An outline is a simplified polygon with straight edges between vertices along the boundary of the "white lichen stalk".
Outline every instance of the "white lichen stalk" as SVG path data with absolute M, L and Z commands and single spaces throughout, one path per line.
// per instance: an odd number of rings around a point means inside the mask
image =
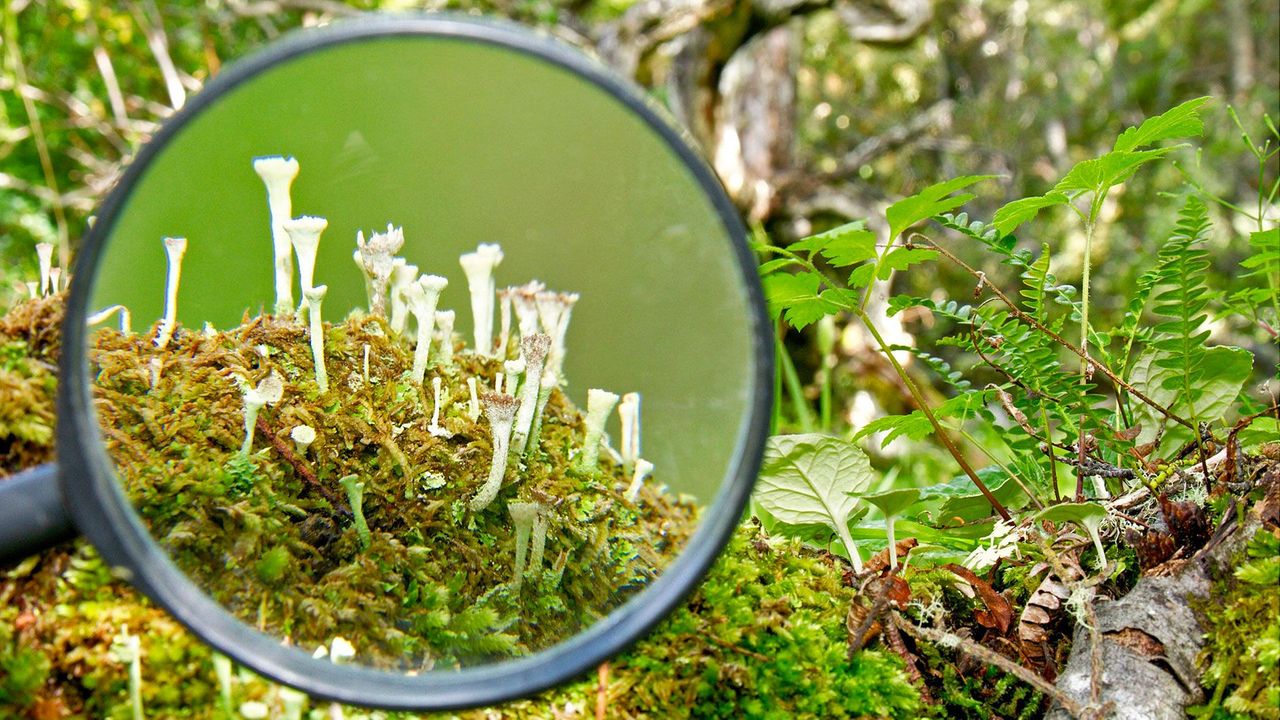
M 37 243 L 35 247 L 37 254 L 40 276 L 38 294 L 43 296 L 49 293 L 50 281 L 50 275 L 52 267 L 52 258 L 54 247 L 51 243 L 44 242 Z
M 290 240 L 298 265 L 300 286 L 304 299 L 298 308 L 299 317 L 306 311 L 307 305 L 305 298 L 308 291 L 314 288 L 314 272 L 320 238 L 328 223 L 327 219 L 314 216 L 302 216 L 284 221 L 282 225 Z
M 625 472 L 630 472 L 635 465 L 640 453 L 640 394 L 632 392 L 623 395 L 618 407 L 618 412 L 621 424 L 621 446 L 620 453 Z
M 497 342 L 496 356 L 501 359 L 507 358 L 511 330 L 512 296 L 515 289 L 508 287 L 497 291 L 497 298 L 499 305 L 499 336 Z
M 57 267 L 51 267 L 49 271 L 50 294 L 58 294 L 62 289 L 62 269 Z
M 180 279 L 182 260 L 188 244 L 186 238 L 165 237 L 163 241 L 167 259 L 166 291 L 164 316 L 160 324 L 155 342 L 157 348 L 164 349 L 172 337 L 176 325 L 177 305 L 177 297 Z
M 403 258 L 394 258 L 390 281 L 390 314 L 389 323 L 392 331 L 398 334 L 403 334 L 407 323 L 408 313 L 408 306 L 403 294 L 404 289 L 417 280 L 419 270 L 417 266 L 408 264 Z
M 263 406 L 277 403 L 282 399 L 284 388 L 283 380 L 273 369 L 267 377 L 262 380 L 253 388 L 245 388 L 243 394 L 245 408 L 244 415 L 245 435 L 240 452 L 241 457 L 247 457 L 251 453 L 255 427 L 258 414 Z
M 604 432 L 604 428 L 608 418 L 619 399 L 617 394 L 600 389 L 593 388 L 588 390 L 587 412 L 585 421 L 586 427 L 583 447 L 578 460 L 579 467 L 588 470 L 595 470 L 598 462 L 599 451 Z
M 467 384 L 469 391 L 468 417 L 474 422 L 478 419 L 481 413 L 481 407 L 478 394 L 478 380 L 474 377 L 467 377 Z
M 645 480 L 651 473 L 654 468 L 653 464 L 642 458 L 638 458 L 635 463 L 635 467 L 632 479 L 626 491 L 625 496 L 627 500 L 633 502 L 636 500 Z
M 435 316 L 440 294 L 449 282 L 442 276 L 424 275 L 415 282 L 405 287 L 403 293 L 416 320 L 417 326 L 417 336 L 411 376 L 415 383 L 423 383 L 425 371 L 429 363 L 429 355 L 435 320 Z
M 359 261 L 370 283 L 370 314 L 386 317 L 388 288 L 395 265 L 395 255 L 404 245 L 404 236 L 402 228 L 388 224 L 386 232 L 373 233 L 366 242 L 363 232 L 357 232 L 357 251 L 359 255 Z
M 526 366 L 525 371 L 526 379 L 522 387 L 520 396 L 521 408 L 516 418 L 513 445 L 515 454 L 524 455 L 535 414 L 538 408 L 538 397 L 546 359 L 552 338 L 544 334 L 534 334 L 521 339 L 521 356 Z
M 139 636 L 129 634 L 127 625 L 123 625 L 119 635 L 114 637 L 109 651 L 116 661 L 127 665 L 129 669 L 128 691 L 133 720 L 144 720 L 144 715 L 142 697 L 142 677 L 141 670 L 142 650 Z
M 534 521 L 531 545 L 530 561 L 526 572 L 536 578 L 537 574 L 541 572 L 545 550 L 548 527 L 547 509 L 539 504 L 537 507 L 538 513 Z
M 305 291 L 304 296 L 308 309 L 310 324 L 310 342 L 312 350 L 315 372 L 315 379 L 321 393 L 328 392 L 328 376 L 325 362 L 324 343 L 324 332 L 321 307 L 324 298 L 327 292 L 327 285 L 322 285 Z
M 552 370 L 560 382 L 564 383 L 563 368 L 567 330 L 573 307 L 580 297 L 575 293 L 539 293 L 536 298 L 539 320 L 544 332 L 551 337 L 552 341 L 546 366 Z
M 531 458 L 538 445 L 540 435 L 542 420 L 545 414 L 545 408 L 552 392 L 557 385 L 557 379 L 555 375 L 544 369 L 538 394 L 538 399 L 532 427 L 526 444 L 525 455 L 526 459 Z
M 495 291 L 494 269 L 500 264 L 504 257 L 500 246 L 496 244 L 480 244 L 474 252 L 460 256 L 459 261 L 468 281 L 473 319 L 474 350 L 482 356 L 488 357 L 493 355 L 492 331 L 493 327 Z
M 299 457 L 305 457 L 307 453 L 308 449 L 315 440 L 317 436 L 315 429 L 306 425 L 300 425 L 293 428 L 290 433 L 290 437 L 294 442 L 295 451 Z
M 439 360 L 440 364 L 446 367 L 452 366 L 454 359 L 454 342 L 453 338 L 456 315 L 453 310 L 436 311 L 435 318 L 440 351 Z
M 114 314 L 119 313 L 119 329 L 122 335 L 128 335 L 132 332 L 130 311 L 124 305 L 113 305 L 89 316 L 86 321 L 86 326 L 90 327 L 109 320 Z
M 512 427 L 520 401 L 510 395 L 495 393 L 485 393 L 482 397 L 485 412 L 491 427 L 493 454 L 489 476 L 469 505 L 472 510 L 478 512 L 487 507 L 496 497 L 501 487 L 506 470 Z
M 290 240 L 283 224 L 292 217 L 291 186 L 300 169 L 298 161 L 292 157 L 268 156 L 253 159 L 253 167 L 266 187 L 274 254 L 275 310 L 276 314 L 285 314 L 294 312 L 292 293 L 292 249 Z
M 522 286 L 510 288 L 512 300 L 520 336 L 526 337 L 539 332 L 539 318 L 536 300 L 537 294 L 545 290 L 545 285 L 538 281 L 534 280 Z
M 430 434 L 437 437 L 449 438 L 453 434 L 440 425 L 440 419 L 442 407 L 447 400 L 443 395 L 442 390 L 442 379 L 438 376 L 432 377 L 433 401 L 433 410 L 432 417 L 427 429 Z
M 517 590 L 521 587 L 526 568 L 528 545 L 537 518 L 540 513 L 540 508 L 537 503 L 529 502 L 513 502 L 508 504 L 508 511 L 515 529 L 515 557 L 513 565 L 513 586 Z

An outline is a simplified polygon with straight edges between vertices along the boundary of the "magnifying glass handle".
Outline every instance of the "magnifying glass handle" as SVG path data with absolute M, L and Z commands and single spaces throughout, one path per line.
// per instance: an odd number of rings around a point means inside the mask
M 0 565 L 15 561 L 51 546 L 60 541 L 72 538 L 77 534 L 70 516 L 65 509 L 57 476 L 57 465 L 49 463 L 22 472 L 0 482 Z

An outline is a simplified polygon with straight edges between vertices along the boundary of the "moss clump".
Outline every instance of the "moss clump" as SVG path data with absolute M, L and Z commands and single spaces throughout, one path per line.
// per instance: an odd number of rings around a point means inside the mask
M 848 661 L 843 623 L 855 591 L 843 584 L 844 568 L 835 560 L 796 543 L 767 538 L 751 528 L 742 528 L 689 601 L 627 653 L 612 660 L 605 692 L 608 717 L 913 718 L 927 714 L 896 656 L 867 650 Z M 0 570 L 0 673 L 15 691 L 0 698 L 0 717 L 130 717 L 126 667 L 110 658 L 110 641 L 125 625 L 142 640 L 143 702 L 149 717 L 224 719 L 211 651 L 110 572 L 86 541 L 77 539 Z M 593 717 L 599 689 L 595 675 L 532 698 L 497 707 L 439 716 L 469 720 L 548 720 L 559 717 Z M 250 699 L 265 702 L 278 715 L 282 708 L 279 687 L 243 671 L 232 675 L 233 708 Z M 296 558 L 269 550 L 251 564 L 238 567 L 236 573 L 265 574 L 258 581 L 269 587 L 281 581 Z M 250 494 L 258 479 L 258 459 L 224 470 L 230 482 L 246 482 Z M 52 383 L 36 382 L 26 390 L 52 407 Z M 27 466 L 0 459 L 0 472 L 13 472 Z M 263 416 L 279 422 L 285 403 Z M 429 716 L 386 712 L 387 720 Z M 347 709 L 346 718 L 367 718 L 369 714 Z M 232 436 L 228 449 L 238 449 L 238 438 Z
M 623 469 L 607 458 L 593 470 L 575 469 L 569 454 L 583 443 L 583 417 L 562 392 L 554 390 L 543 418 L 540 444 L 527 462 L 510 461 L 498 501 L 476 513 L 468 505 L 489 473 L 493 450 L 488 421 L 469 416 L 467 377 L 488 385 L 502 369 L 500 361 L 460 351 L 451 367 L 431 367 L 426 384 L 411 381 L 412 350 L 378 318 L 359 314 L 324 329 L 326 362 L 333 381 L 326 393 L 316 385 L 306 328 L 268 315 L 224 333 L 179 332 L 164 350 L 156 350 L 147 336 L 100 330 L 91 351 L 99 417 L 127 493 L 153 534 L 188 575 L 244 621 L 305 647 L 325 644 L 337 635 L 354 642 L 363 663 L 425 670 L 469 664 L 538 650 L 566 639 L 618 606 L 654 577 L 681 548 L 697 521 L 697 507 L 649 485 L 635 503 L 625 500 Z M 517 539 L 505 506 L 515 501 L 540 503 L 548 511 L 547 561 L 518 586 L 511 580 Z M 240 455 L 245 423 L 243 390 L 273 373 L 284 379 L 285 397 L 258 414 L 253 453 Z M 363 484 L 362 509 L 369 534 L 354 519 L 340 480 L 350 475 Z M 315 428 L 316 438 L 303 457 L 292 451 L 291 430 L 301 424 Z M 429 427 L 435 408 L 429 380 L 443 379 L 439 428 Z
M 855 591 L 842 584 L 843 568 L 835 561 L 792 541 L 777 541 L 744 526 L 690 600 L 627 653 L 612 660 L 605 689 L 608 717 L 695 718 L 918 718 L 928 714 L 895 655 L 867 649 L 849 661 L 843 622 Z M 149 717 L 222 719 L 211 651 L 112 574 L 86 542 L 80 540 L 29 559 L 0 577 L 0 633 L 0 667 L 23 667 L 29 679 L 23 696 L 0 697 L 0 717 L 129 717 L 127 669 L 109 656 L 111 639 L 124 624 L 143 640 L 143 701 Z M 532 698 L 493 708 L 439 716 L 387 713 L 386 718 L 457 717 L 475 720 L 593 717 L 600 687 L 595 675 Z M 279 711 L 277 687 L 242 671 L 233 679 L 233 706 L 256 699 Z M 347 718 L 367 717 L 348 708 Z
M 1264 528 L 1258 530 L 1249 543 L 1241 563 L 1235 565 L 1234 574 L 1215 585 L 1211 597 L 1202 607 L 1207 644 L 1203 656 L 1208 665 L 1202 680 L 1210 700 L 1205 706 L 1192 710 L 1193 715 L 1201 717 L 1243 717 L 1273 720 L 1280 718 L 1280 528 Z
M 62 316 L 62 297 L 48 297 L 22 303 L 0 319 L 0 477 L 15 469 L 29 467 L 53 460 L 54 397 L 58 351 L 57 328 Z

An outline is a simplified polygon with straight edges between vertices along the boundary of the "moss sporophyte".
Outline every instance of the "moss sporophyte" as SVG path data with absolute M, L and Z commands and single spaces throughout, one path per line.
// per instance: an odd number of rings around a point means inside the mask
M 94 330 L 90 350 L 97 412 L 124 488 L 154 537 L 196 583 L 244 621 L 296 646 L 313 647 L 348 638 L 360 664 L 411 670 L 455 667 L 533 652 L 568 638 L 627 600 L 665 567 L 692 534 L 700 509 L 649 478 L 654 466 L 639 457 L 639 396 L 630 392 L 619 410 L 623 453 L 606 447 L 605 429 L 619 395 L 592 387 L 585 414 L 562 391 L 566 328 L 577 295 L 548 291 L 540 281 L 496 291 L 495 272 L 504 255 L 497 245 L 483 245 L 459 260 L 466 275 L 477 346 L 468 348 L 453 334 L 454 312 L 437 307 L 446 278 L 425 273 L 396 255 L 405 242 L 403 228 L 357 236 L 354 255 L 369 294 L 368 309 L 335 321 L 333 306 L 324 309 L 326 267 L 314 265 L 326 219 L 290 216 L 297 160 L 274 157 L 253 162 L 267 189 L 276 298 L 245 298 L 245 307 L 272 304 L 273 311 L 226 330 L 187 328 L 176 322 L 183 243 L 163 242 L 170 259 L 165 316 L 144 334 L 133 334 L 129 323 Z M 112 307 L 90 318 L 99 324 L 128 309 Z M 191 247 L 216 240 L 190 237 Z

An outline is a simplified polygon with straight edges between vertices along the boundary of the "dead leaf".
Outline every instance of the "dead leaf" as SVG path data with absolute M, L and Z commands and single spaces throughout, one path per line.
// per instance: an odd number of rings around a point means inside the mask
M 864 566 L 864 572 L 880 573 L 889 567 L 890 558 L 888 548 L 885 549 L 874 555 Z M 907 538 L 896 543 L 896 550 L 898 559 L 900 563 L 906 558 L 909 552 L 919 544 L 917 538 Z
M 968 569 L 956 564 L 949 564 L 943 567 L 956 575 L 972 586 L 987 608 L 986 614 L 980 611 L 975 613 L 975 618 L 985 627 L 994 628 L 1002 634 L 1007 633 L 1012 622 L 1013 614 L 1012 607 L 1006 598 L 995 590 L 991 585 Z

